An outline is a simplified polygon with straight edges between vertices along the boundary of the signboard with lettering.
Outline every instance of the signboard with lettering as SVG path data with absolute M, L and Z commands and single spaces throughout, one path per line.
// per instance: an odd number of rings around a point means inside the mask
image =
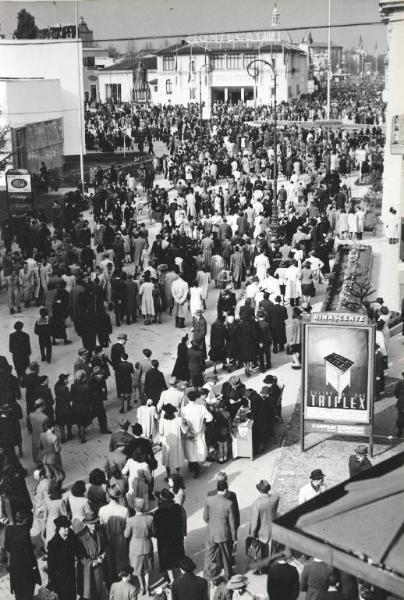
M 10 215 L 25 212 L 32 209 L 33 201 L 31 174 L 24 169 L 9 169 L 6 174 L 6 185 L 8 209 Z
M 310 321 L 303 323 L 304 340 L 303 351 L 303 402 L 302 421 L 303 425 L 302 438 L 305 430 L 304 424 L 306 421 L 310 431 L 320 433 L 332 433 L 346 435 L 365 435 L 372 423 L 374 382 L 374 361 L 375 325 L 368 322 L 366 315 L 354 313 L 312 313 Z

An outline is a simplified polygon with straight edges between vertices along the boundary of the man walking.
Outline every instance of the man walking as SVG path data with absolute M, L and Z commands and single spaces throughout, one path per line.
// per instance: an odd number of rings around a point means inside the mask
M 272 523 L 276 516 L 280 498 L 278 494 L 270 494 L 271 486 L 267 480 L 260 480 L 256 486 L 259 493 L 259 497 L 255 501 L 252 507 L 251 521 L 250 526 L 250 536 L 260 541 L 261 545 L 261 557 L 266 559 L 270 554 L 270 547 L 272 531 Z
M 232 565 L 232 552 L 237 540 L 237 534 L 236 530 L 233 505 L 231 501 L 224 496 L 227 490 L 227 483 L 224 481 L 217 481 L 217 494 L 213 496 L 207 496 L 204 507 L 203 518 L 207 525 L 207 534 L 205 548 L 205 560 L 204 571 L 206 572 L 212 563 L 218 564 L 218 553 L 220 554 L 226 577 L 230 578 L 233 572 Z
M 20 379 L 24 376 L 25 372 L 29 365 L 29 359 L 31 354 L 30 337 L 26 332 L 22 331 L 24 326 L 23 322 L 17 321 L 14 325 L 15 332 L 10 334 L 9 339 L 9 351 L 12 355 L 15 370 L 19 379 Z

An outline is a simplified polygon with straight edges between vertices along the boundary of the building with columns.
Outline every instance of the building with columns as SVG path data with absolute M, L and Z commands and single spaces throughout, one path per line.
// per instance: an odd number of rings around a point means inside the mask
M 257 64 L 255 70 L 248 72 L 246 67 L 255 59 L 269 62 L 275 71 L 277 78 L 277 102 L 287 101 L 307 92 L 308 71 L 307 66 L 307 53 L 296 45 L 281 39 L 279 10 L 276 3 L 272 11 L 271 30 L 238 34 L 221 34 L 206 36 L 191 36 L 179 43 L 157 52 L 157 96 L 160 103 L 185 104 L 192 102 L 201 102 L 209 113 L 211 104 L 218 101 L 235 103 L 243 101 L 259 104 L 272 104 L 274 96 L 274 80 L 271 67 L 262 63 Z
M 378 0 L 382 19 L 387 24 L 387 32 L 388 52 L 384 99 L 387 104 L 386 111 L 386 141 L 384 159 L 382 218 L 384 224 L 389 222 L 389 211 L 391 207 L 396 210 L 399 224 L 399 231 L 400 243 L 392 246 L 385 240 L 381 258 L 382 264 L 381 272 L 382 281 L 378 290 L 383 294 L 386 303 L 391 309 L 398 310 L 404 297 L 404 238 L 403 233 L 404 205 L 404 160 L 403 156 L 404 146 L 398 149 L 398 154 L 393 143 L 393 124 L 397 121 L 396 116 L 404 115 L 404 79 L 403 68 L 404 46 L 404 0 Z

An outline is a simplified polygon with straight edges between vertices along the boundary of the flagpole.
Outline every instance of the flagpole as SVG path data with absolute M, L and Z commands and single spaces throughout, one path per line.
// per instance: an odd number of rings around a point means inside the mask
M 327 65 L 327 120 L 330 120 L 330 96 L 331 74 L 331 0 L 328 0 L 328 56 L 327 60 L 328 64 Z
M 84 152 L 83 141 L 83 126 L 82 119 L 83 101 L 82 78 L 82 60 L 80 50 L 78 10 L 78 1 L 75 0 L 75 14 L 76 36 L 77 61 L 78 63 L 78 112 L 80 147 L 80 171 L 82 195 L 84 200 L 85 189 L 84 178 L 84 161 L 83 156 Z

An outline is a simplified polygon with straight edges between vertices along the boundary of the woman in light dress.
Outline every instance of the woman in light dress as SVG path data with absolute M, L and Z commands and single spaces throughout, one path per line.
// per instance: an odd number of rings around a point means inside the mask
M 188 429 L 183 419 L 176 415 L 178 409 L 169 403 L 163 406 L 164 415 L 160 420 L 159 429 L 159 433 L 162 446 L 162 463 L 166 468 L 167 476 L 166 480 L 167 482 L 171 472 L 179 471 L 184 465 L 185 460 L 182 439 L 182 435 L 185 435 Z
M 190 290 L 190 311 L 193 318 L 198 310 L 203 310 L 203 303 L 202 288 L 198 286 L 197 280 L 191 283 Z
M 142 301 L 141 305 L 141 309 L 142 313 L 145 317 L 145 324 L 151 324 L 152 319 L 155 314 L 153 294 L 154 285 L 151 281 L 150 273 L 145 271 L 144 277 L 144 281 L 141 285 L 139 291 L 139 295 Z
M 290 306 L 297 306 L 302 295 L 301 285 L 300 281 L 301 277 L 301 273 L 296 260 L 292 260 L 292 264 L 285 270 L 285 277 L 286 285 L 285 296 L 290 302 Z
M 133 508 L 135 498 L 143 498 L 145 505 L 145 511 L 149 510 L 150 506 L 149 499 L 149 485 L 152 479 L 151 472 L 141 448 L 136 448 L 133 458 L 129 458 L 122 470 L 122 474 L 128 476 L 128 483 L 129 489 L 127 496 L 128 505 Z

